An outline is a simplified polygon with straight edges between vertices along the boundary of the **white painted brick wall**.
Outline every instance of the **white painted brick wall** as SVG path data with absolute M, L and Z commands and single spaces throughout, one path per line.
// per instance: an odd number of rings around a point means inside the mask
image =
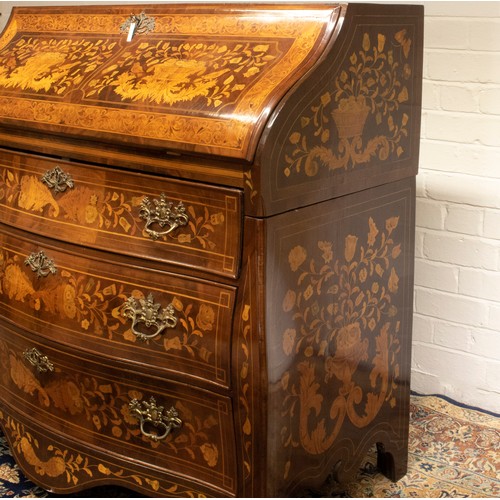
M 465 403 L 500 412 L 500 2 L 425 2 L 425 41 L 421 156 L 420 171 L 417 181 L 417 219 L 415 289 L 414 343 L 411 387 L 418 392 L 444 394 Z

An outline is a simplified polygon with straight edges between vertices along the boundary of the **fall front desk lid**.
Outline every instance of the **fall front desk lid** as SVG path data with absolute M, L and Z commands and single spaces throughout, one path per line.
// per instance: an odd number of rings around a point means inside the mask
M 10 127 L 39 130 L 60 135 L 219 155 L 234 158 L 252 159 L 264 125 L 274 106 L 286 92 L 317 60 L 328 41 L 340 13 L 339 6 L 299 5 L 191 4 L 102 7 L 15 8 L 7 26 L 0 38 L 0 121 Z

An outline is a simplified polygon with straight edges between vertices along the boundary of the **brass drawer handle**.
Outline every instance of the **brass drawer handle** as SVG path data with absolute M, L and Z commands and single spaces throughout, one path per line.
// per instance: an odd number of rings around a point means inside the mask
M 54 365 L 49 361 L 48 357 L 44 355 L 39 351 L 35 348 L 31 348 L 24 351 L 23 356 L 30 364 L 36 367 L 37 371 L 41 373 L 44 372 L 50 371 L 50 372 L 54 371 Z
M 131 415 L 136 416 L 140 421 L 140 429 L 142 434 L 147 437 L 156 442 L 165 439 L 173 429 L 178 428 L 182 425 L 182 420 L 178 418 L 178 414 L 173 405 L 169 410 L 165 410 L 163 406 L 158 406 L 154 397 L 151 397 L 149 402 L 141 401 L 134 399 L 129 403 L 129 407 Z M 154 428 L 158 428 L 159 432 L 148 432 L 145 427 L 147 424 L 151 424 Z
M 177 319 L 174 313 L 174 308 L 172 304 L 160 310 L 161 305 L 155 302 L 151 292 L 146 299 L 141 299 L 137 300 L 131 297 L 125 302 L 122 311 L 123 316 L 132 320 L 132 332 L 140 340 L 145 341 L 155 337 L 161 333 L 165 328 L 174 328 L 177 323 Z M 144 323 L 146 328 L 154 327 L 152 333 L 146 333 L 135 328 Z
M 25 260 L 25 265 L 29 265 L 33 272 L 35 272 L 38 278 L 45 277 L 50 273 L 56 274 L 57 269 L 53 261 L 46 256 L 43 251 L 31 253 Z
M 71 176 L 63 171 L 58 165 L 53 169 L 48 171 L 42 176 L 41 181 L 47 185 L 51 189 L 53 189 L 56 194 L 64 191 L 68 188 L 73 188 L 74 185 Z
M 154 240 L 167 235 L 179 227 L 187 225 L 189 219 L 182 201 L 175 207 L 172 202 L 167 201 L 165 194 L 162 193 L 159 200 L 155 198 L 152 202 L 148 197 L 144 198 L 141 204 L 139 218 L 146 220 L 145 230 L 150 236 Z M 166 230 L 158 232 L 150 227 L 154 225 L 158 226 L 163 229 L 166 226 Z

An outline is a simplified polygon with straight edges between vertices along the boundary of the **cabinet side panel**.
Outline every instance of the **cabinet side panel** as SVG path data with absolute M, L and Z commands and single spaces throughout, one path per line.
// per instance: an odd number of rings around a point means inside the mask
M 333 471 L 340 480 L 353 475 L 370 446 L 380 442 L 394 460 L 394 467 L 386 472 L 393 478 L 406 472 L 414 257 L 414 178 L 411 178 L 320 204 L 274 218 L 269 222 L 267 281 L 270 300 L 266 318 L 266 336 L 269 382 L 269 403 L 268 426 L 270 479 L 278 496 L 288 496 L 299 493 L 302 489 L 319 487 Z
M 261 166 L 261 187 L 254 187 L 252 208 L 260 210 L 267 216 L 414 175 L 417 171 L 419 155 L 423 37 L 423 9 L 418 6 L 372 5 L 350 4 L 338 36 L 333 42 L 325 59 L 305 81 L 284 99 L 271 122 L 273 127 L 266 130 L 258 159 Z

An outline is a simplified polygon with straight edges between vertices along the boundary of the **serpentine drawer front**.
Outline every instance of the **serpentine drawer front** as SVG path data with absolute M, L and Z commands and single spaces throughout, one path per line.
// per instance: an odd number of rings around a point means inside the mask
M 262 497 L 323 496 L 332 478 L 340 482 L 352 479 L 370 448 L 377 445 L 379 468 L 393 481 L 405 475 L 407 463 L 414 261 L 415 177 L 418 171 L 422 90 L 423 14 L 422 6 L 361 4 L 153 2 L 147 5 L 113 5 L 14 7 L 0 39 L 0 363 L 0 425 L 23 472 L 42 488 L 65 495 L 100 485 L 120 485 L 151 497 Z
M 157 380 L 137 373 L 128 373 L 109 366 L 104 366 L 67 352 L 42 345 L 31 336 L 26 336 L 7 329 L 0 333 L 0 356 L 3 368 L 1 376 L 3 399 L 16 410 L 35 415 L 34 420 L 49 427 L 49 432 L 82 442 L 91 449 L 97 439 L 112 453 L 123 454 L 131 459 L 146 462 L 152 461 L 157 468 L 179 473 L 228 493 L 234 492 L 235 484 L 234 438 L 232 434 L 232 412 L 229 398 L 166 380 L 159 387 Z M 50 450 L 38 450 L 41 462 Z
M 0 231 L 1 268 L 3 292 L 0 298 L 0 307 L 3 316 L 21 327 L 61 342 L 132 363 L 144 363 L 159 370 L 181 373 L 225 386 L 229 386 L 230 334 L 235 298 L 235 288 L 159 271 L 100 261 L 98 254 L 88 252 L 81 257 L 77 248 L 39 241 L 27 233 L 15 233 L 3 227 Z
M 232 277 L 236 275 L 239 265 L 241 232 L 241 192 L 173 180 L 166 181 L 149 176 L 113 171 L 93 166 L 51 160 L 40 157 L 3 151 L 0 155 L 0 215 L 4 223 L 43 235 L 110 251 L 208 270 Z

